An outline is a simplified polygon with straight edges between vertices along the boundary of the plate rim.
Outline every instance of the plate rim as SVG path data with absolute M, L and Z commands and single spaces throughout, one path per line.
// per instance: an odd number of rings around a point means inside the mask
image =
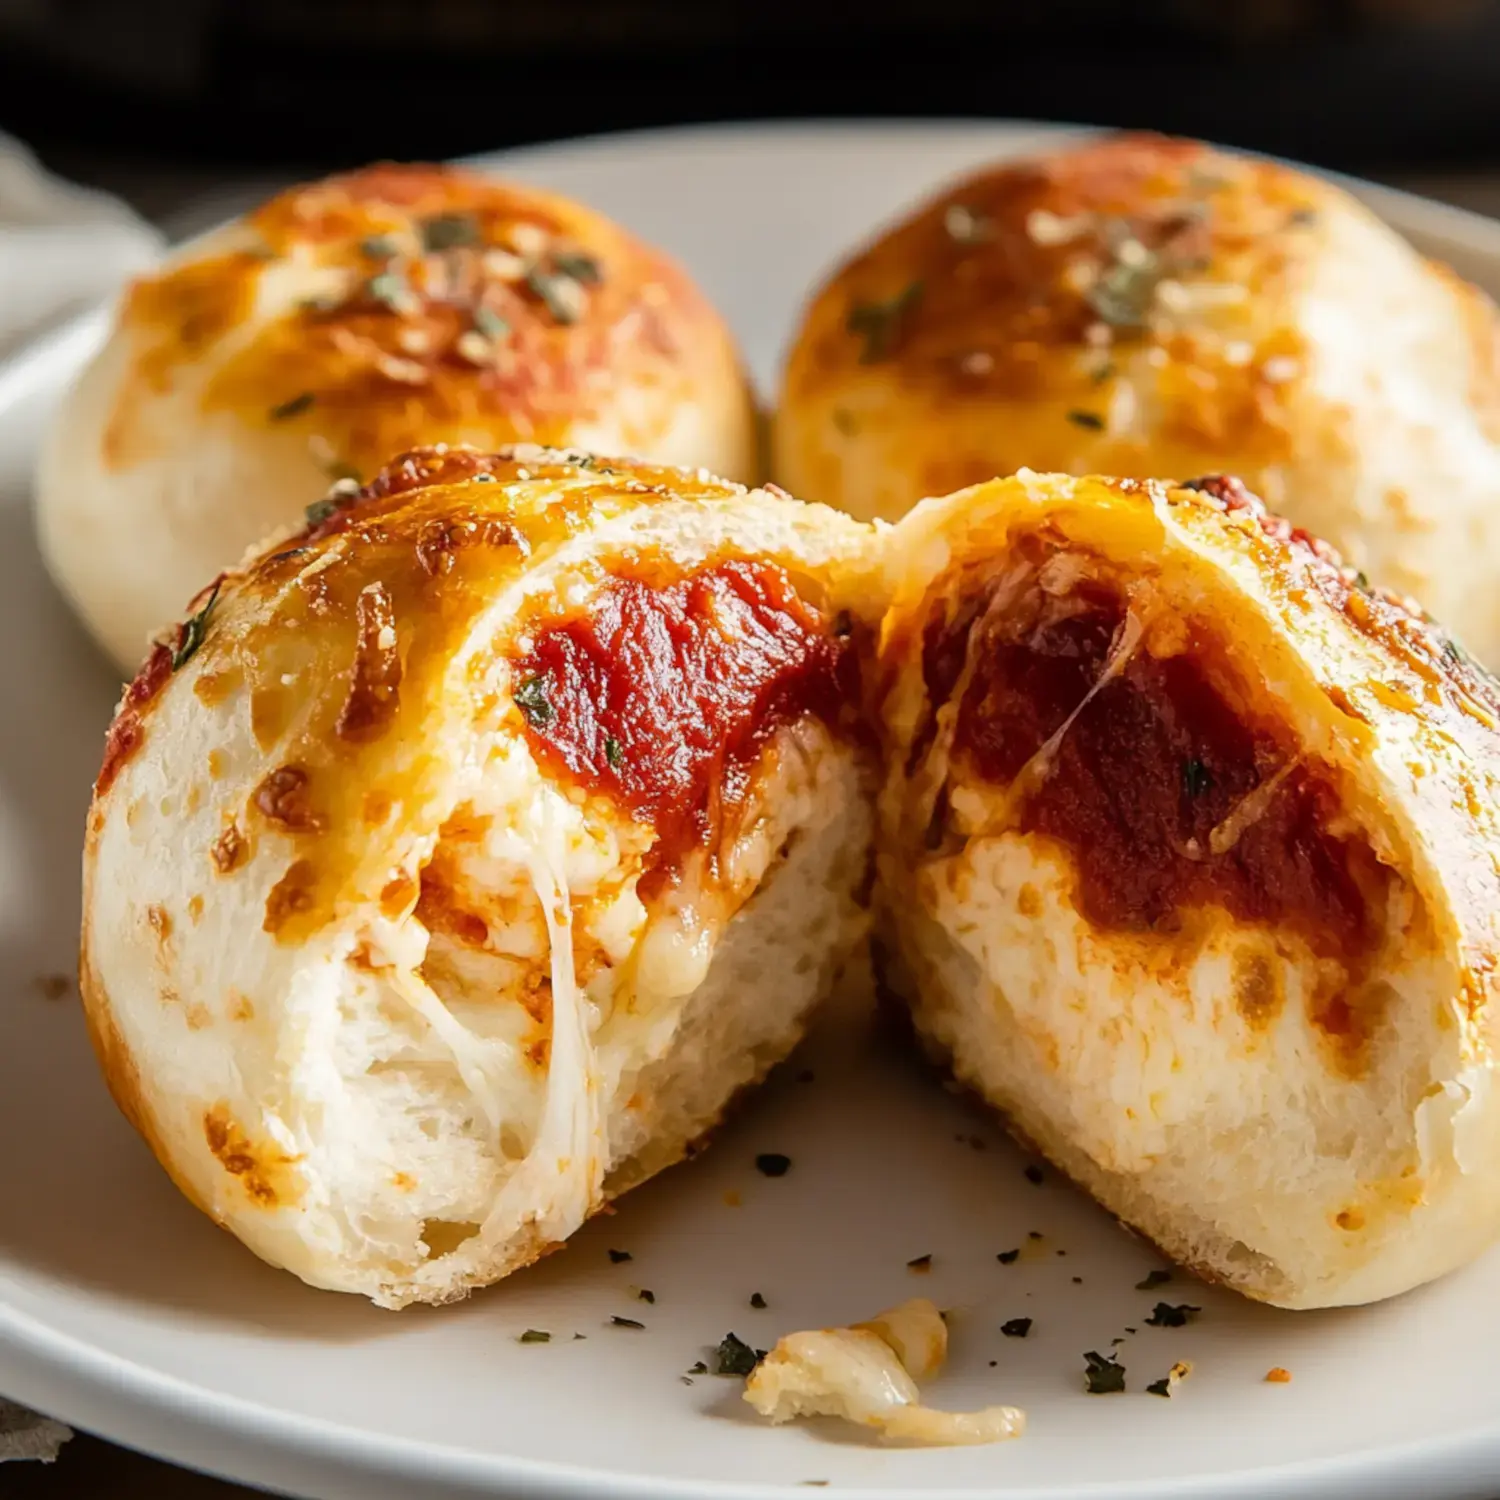
M 495 1453 L 369 1431 L 192 1384 L 52 1327 L 19 1306 L 7 1292 L 8 1275 L 0 1266 L 0 1372 L 9 1394 L 117 1443 L 238 1482 L 353 1497 L 367 1484 L 419 1484 L 431 1497 L 510 1494 L 572 1500 L 770 1500 L 787 1486 L 638 1475 Z M 1369 1500 L 1427 1490 L 1444 1473 L 1452 1480 L 1446 1494 L 1468 1493 L 1484 1460 L 1500 1460 L 1499 1415 L 1487 1425 L 1356 1453 L 1247 1468 L 1226 1474 L 1004 1489 L 1010 1500 L 1247 1500 L 1273 1492 L 1284 1500 L 1329 1500 L 1360 1484 Z M 686 147 L 716 152 L 775 139 L 819 144 L 992 135 L 998 143 L 1024 135 L 1056 140 L 1100 132 L 1107 127 L 1024 119 L 852 118 L 716 122 L 584 135 L 460 157 L 457 164 L 521 169 L 559 157 L 607 157 Z M 1500 263 L 1500 220 L 1406 190 L 1272 156 L 1343 186 L 1399 228 Z M 53 324 L 0 357 L 0 422 L 59 361 L 74 373 L 103 330 L 113 299 Z M 837 1492 L 857 1500 L 933 1500 L 991 1492 L 977 1488 L 840 1485 Z

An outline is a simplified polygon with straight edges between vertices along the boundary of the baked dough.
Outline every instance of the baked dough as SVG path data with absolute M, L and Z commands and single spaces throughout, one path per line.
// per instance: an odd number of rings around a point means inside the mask
M 894 601 L 882 627 L 876 693 L 885 740 L 878 824 L 878 924 L 887 983 L 908 999 L 920 1035 L 1063 1171 L 1181 1262 L 1252 1297 L 1294 1309 L 1366 1302 L 1396 1294 L 1469 1261 L 1500 1231 L 1500 1101 L 1495 1097 L 1496 965 L 1500 943 L 1500 689 L 1442 632 L 1226 479 L 1190 487 L 1025 473 L 919 505 L 888 538 Z
M 833 512 L 682 471 L 517 446 L 497 455 L 431 449 L 406 456 L 360 493 L 331 496 L 304 529 L 203 590 L 127 690 L 112 728 L 87 827 L 81 988 L 96 1048 L 114 1095 L 186 1195 L 264 1258 L 321 1287 L 363 1293 L 384 1306 L 452 1299 L 536 1259 L 617 1194 L 684 1155 L 731 1100 L 786 1053 L 862 931 L 873 793 L 867 736 L 856 722 L 858 643 L 875 621 L 869 529 Z
M 1339 187 L 1275 163 L 1230 155 L 1193 142 L 1134 135 L 1090 140 L 1034 159 L 1001 163 L 952 184 L 849 260 L 813 298 L 786 367 L 775 433 L 774 476 L 795 493 L 869 517 L 899 518 L 915 501 L 1023 468 L 1144 477 L 1236 472 L 1276 510 L 1338 546 L 1351 566 L 1422 602 L 1484 660 L 1500 664 L 1500 506 L 1500 402 L 1495 309 L 1486 297 L 1416 251 Z
M 66 401 L 43 452 L 38 492 L 40 538 L 52 572 L 92 632 L 129 675 L 140 662 L 150 634 L 180 611 L 195 589 L 322 495 L 333 478 L 369 479 L 390 456 L 423 444 L 535 441 L 710 469 L 747 482 L 757 478 L 752 399 L 727 327 L 680 268 L 600 215 L 551 193 L 459 169 L 384 164 L 295 189 L 188 248 L 128 290 L 109 338 Z

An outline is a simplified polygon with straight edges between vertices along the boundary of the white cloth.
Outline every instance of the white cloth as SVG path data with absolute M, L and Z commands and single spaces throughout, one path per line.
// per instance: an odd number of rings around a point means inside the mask
M 62 317 L 111 295 L 127 277 L 149 264 L 162 250 L 162 236 L 125 204 L 107 194 L 68 183 L 44 171 L 32 154 L 16 140 L 0 133 L 0 356 Z
M 121 202 L 108 195 L 67 183 L 44 171 L 26 147 L 0 133 L 0 356 L 70 313 L 110 296 L 127 277 L 149 264 L 162 250 L 161 235 Z M 0 1397 L 0 1463 L 21 1458 L 52 1462 L 71 1433 L 70 1428 Z

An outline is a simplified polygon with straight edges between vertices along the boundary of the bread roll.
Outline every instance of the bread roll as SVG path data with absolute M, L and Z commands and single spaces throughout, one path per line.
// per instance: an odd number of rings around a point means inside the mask
M 186 1195 L 265 1259 L 318 1286 L 365 1294 L 384 1306 L 451 1299 L 533 1261 L 618 1193 L 683 1156 L 739 1092 L 784 1055 L 864 926 L 855 892 L 866 882 L 872 799 L 866 741 L 853 718 L 855 637 L 871 631 L 867 529 L 839 514 L 683 471 L 521 447 L 493 455 L 431 449 L 407 456 L 362 492 L 318 506 L 307 529 L 205 589 L 125 691 L 88 816 L 81 988 L 98 1053 L 116 1098 Z
M 795 493 L 870 517 L 898 518 L 914 501 L 1022 468 L 1145 477 L 1234 471 L 1277 510 L 1341 548 L 1349 564 L 1422 601 L 1485 660 L 1500 663 L 1500 596 L 1493 559 L 1500 555 L 1500 390 L 1495 311 L 1486 297 L 1420 256 L 1344 191 L 1303 173 L 1184 141 L 1132 136 L 1087 141 L 1032 160 L 1000 164 L 953 184 L 850 260 L 813 299 L 786 368 L 775 437 L 775 477 Z
M 369 478 L 390 455 L 422 444 L 539 441 L 711 469 L 745 481 L 757 478 L 752 403 L 727 327 L 679 267 L 598 214 L 554 194 L 454 168 L 381 165 L 289 191 L 247 217 L 191 245 L 125 296 L 112 334 L 66 401 L 43 452 L 38 491 L 40 539 L 52 571 L 91 631 L 129 674 L 140 663 L 148 639 L 202 583 L 325 493 L 331 478 Z
M 1225 479 L 1190 486 L 1024 474 L 919 505 L 890 536 L 895 601 L 882 627 L 877 690 L 886 738 L 878 821 L 878 902 L 887 976 L 931 1046 L 1061 1169 L 1181 1262 L 1252 1297 L 1294 1309 L 1363 1302 L 1396 1294 L 1472 1259 L 1500 1230 L 1500 1098 L 1495 1091 L 1496 969 L 1500 940 L 1500 691 L 1444 633 Z

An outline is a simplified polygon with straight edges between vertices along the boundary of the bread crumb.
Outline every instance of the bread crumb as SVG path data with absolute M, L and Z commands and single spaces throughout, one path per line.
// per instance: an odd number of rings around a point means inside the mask
M 1278 1366 L 1269 1370 L 1263 1379 L 1268 1383 L 1289 1383 L 1292 1379 L 1292 1375 L 1287 1369 Z

